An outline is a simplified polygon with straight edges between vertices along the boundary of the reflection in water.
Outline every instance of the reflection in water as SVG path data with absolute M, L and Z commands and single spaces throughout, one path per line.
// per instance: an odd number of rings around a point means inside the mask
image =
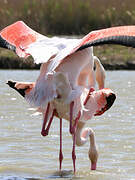
M 135 129 L 135 95 L 134 91 L 135 87 L 135 71 L 119 71 L 107 72 L 107 79 L 106 86 L 112 89 L 116 93 L 117 98 L 113 106 L 110 110 L 100 117 L 95 117 L 85 125 L 92 128 L 93 128 L 96 134 L 96 139 L 99 151 L 99 157 L 97 169 L 96 171 L 89 171 L 90 163 L 88 159 L 88 154 L 89 144 L 87 144 L 82 147 L 77 147 L 77 171 L 76 176 L 73 175 L 71 154 L 72 140 L 68 130 L 69 125 L 67 121 L 63 121 L 63 130 L 64 128 L 63 137 L 63 148 L 64 156 L 62 173 L 57 172 L 59 166 L 58 162 L 59 146 L 59 124 L 58 119 L 55 119 L 51 129 L 50 134 L 46 137 L 42 137 L 40 134 L 42 122 L 42 117 L 32 108 L 25 102 L 21 96 L 11 89 L 4 83 L 9 79 L 27 81 L 29 76 L 30 80 L 35 80 L 39 73 L 39 71 L 11 71 L 1 70 L 0 73 L 0 180 L 25 180 L 64 179 L 107 180 L 114 180 L 134 179 L 135 175 L 135 139 L 134 135 Z
M 35 178 L 24 178 L 18 177 L 14 177 L 8 176 L 10 177 L 3 177 L 5 178 L 1 177 L 0 178 L 2 180 L 42 180 L 38 178 L 39 179 Z
M 60 171 L 57 171 L 52 174 L 54 175 L 50 175 L 49 178 L 71 178 L 75 175 L 74 174 L 72 170 L 64 170 Z
M 63 179 L 61 178 L 66 179 L 64 178 L 69 179 L 81 179 L 79 177 L 75 176 L 72 170 L 63 170 L 61 171 L 57 171 L 53 173 L 50 175 L 49 175 L 46 177 L 42 179 L 38 178 L 29 178 L 15 177 L 10 176 L 4 177 L 0 177 L 0 180 L 37 180 L 52 179 L 56 179 L 60 178 Z

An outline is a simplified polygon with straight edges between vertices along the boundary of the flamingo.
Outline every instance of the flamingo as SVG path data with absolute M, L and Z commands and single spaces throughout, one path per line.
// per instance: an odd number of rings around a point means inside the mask
M 134 47 L 135 26 L 124 26 L 109 28 L 91 32 L 82 39 L 68 39 L 53 37 L 54 38 L 49 38 L 38 33 L 31 29 L 23 21 L 19 21 L 3 29 L 0 33 L 0 46 L 13 51 L 20 57 L 27 58 L 30 54 L 34 59 L 34 63 L 42 63 L 40 70 L 40 74 L 36 82 L 22 82 L 8 81 L 8 85 L 16 90 L 33 106 L 37 107 L 38 111 L 42 112 L 43 116 L 43 123 L 41 133 L 44 136 L 48 135 L 51 124 L 54 116 L 60 119 L 60 149 L 59 153 L 60 169 L 61 171 L 63 157 L 62 148 L 62 119 L 65 119 L 69 121 L 69 130 L 72 136 L 73 140 L 72 156 L 73 162 L 74 173 L 76 172 L 75 159 L 76 161 L 75 146 L 76 145 L 80 146 L 86 143 L 88 138 L 90 139 L 90 148 L 88 153 L 91 163 L 91 170 L 95 170 L 97 165 L 98 153 L 96 144 L 94 131 L 90 128 L 84 128 L 85 123 L 94 116 L 102 114 L 111 107 L 114 102 L 116 97 L 114 92 L 110 89 L 104 88 L 105 80 L 105 70 L 97 57 L 93 55 L 93 51 L 92 46 L 95 46 L 105 44 L 119 44 Z M 95 91 L 95 84 L 97 80 L 99 90 Z M 96 65 L 96 72 L 94 72 L 94 61 Z

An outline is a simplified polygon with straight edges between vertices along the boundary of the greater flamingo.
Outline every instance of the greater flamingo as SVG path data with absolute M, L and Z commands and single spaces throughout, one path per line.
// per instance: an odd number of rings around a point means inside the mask
M 74 174 L 76 170 L 75 165 L 76 154 L 75 156 L 75 144 L 80 146 L 86 143 L 88 136 L 90 139 L 90 144 L 89 157 L 91 161 L 91 169 L 95 171 L 98 156 L 93 129 L 89 128 L 83 129 L 84 125 L 88 119 L 90 119 L 95 115 L 100 115 L 102 114 L 111 107 L 116 97 L 112 90 L 104 88 L 105 71 L 98 58 L 93 55 L 92 46 L 110 43 L 135 47 L 133 42 L 135 33 L 135 26 L 127 26 L 110 28 L 92 32 L 80 40 L 76 39 L 52 38 L 48 38 L 34 31 L 27 26 L 22 21 L 18 21 L 2 30 L 0 33 L 0 46 L 14 51 L 18 55 L 25 58 L 30 55 L 32 55 L 36 63 L 42 63 L 40 71 L 40 75 L 35 83 L 17 82 L 8 81 L 8 85 L 16 90 L 32 105 L 38 108 L 43 114 L 44 119 L 41 133 L 44 137 L 48 134 L 54 115 L 60 119 L 60 151 L 59 155 L 60 165 L 60 171 L 63 157 L 62 150 L 62 117 L 70 122 L 69 130 L 73 138 L 73 146 L 72 155 L 74 170 Z M 99 90 L 95 92 L 95 79 L 98 81 Z M 96 76 L 93 69 L 94 61 L 96 65 Z M 88 84 L 86 83 L 88 78 Z

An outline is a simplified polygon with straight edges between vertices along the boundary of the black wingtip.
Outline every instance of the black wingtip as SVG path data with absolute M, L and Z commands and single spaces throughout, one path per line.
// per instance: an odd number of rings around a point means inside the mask
M 8 86 L 14 89 L 18 92 L 20 93 L 18 94 L 21 94 L 24 98 L 25 96 L 25 90 L 28 88 L 22 89 L 17 89 L 15 86 L 15 84 L 18 82 L 10 80 L 5 84 L 10 85 Z
M 82 50 L 89 47 L 94 46 L 109 44 L 114 44 L 121 45 L 129 47 L 131 47 L 135 48 L 135 36 L 121 35 L 123 36 L 111 36 L 103 38 L 100 38 L 91 42 L 89 42 L 83 45 L 77 49 L 77 51 Z
M 15 52 L 16 51 L 16 47 L 8 42 L 0 35 L 0 47 L 5 48 L 11 50 Z

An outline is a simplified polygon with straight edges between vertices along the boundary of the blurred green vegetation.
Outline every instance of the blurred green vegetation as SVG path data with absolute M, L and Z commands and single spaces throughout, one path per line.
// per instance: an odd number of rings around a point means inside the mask
M 40 33 L 48 36 L 59 35 L 84 35 L 88 33 L 93 30 L 115 26 L 124 25 L 134 25 L 135 21 L 135 0 L 0 0 L 0 30 L 16 21 L 21 20 L 25 22 L 29 26 L 33 29 Z M 133 62 L 135 58 L 135 51 L 131 48 L 127 48 L 119 46 L 110 46 L 95 47 L 95 54 L 99 56 L 104 64 L 108 63 L 111 64 L 127 64 L 131 61 Z M 0 50 L 0 68 L 20 68 L 24 69 L 31 68 L 40 68 L 34 65 L 31 58 L 27 60 L 19 61 L 17 56 L 12 53 L 12 52 Z
M 125 25 L 134 24 L 135 20 L 135 4 L 134 0 L 0 0 L 0 29 L 1 29 L 10 24 L 18 20 L 22 20 L 31 27 L 36 30 L 44 34 L 51 35 L 55 34 L 59 35 L 76 34 L 74 35 L 82 34 L 86 34 L 91 31 L 97 29 L 114 26 L 121 25 Z

